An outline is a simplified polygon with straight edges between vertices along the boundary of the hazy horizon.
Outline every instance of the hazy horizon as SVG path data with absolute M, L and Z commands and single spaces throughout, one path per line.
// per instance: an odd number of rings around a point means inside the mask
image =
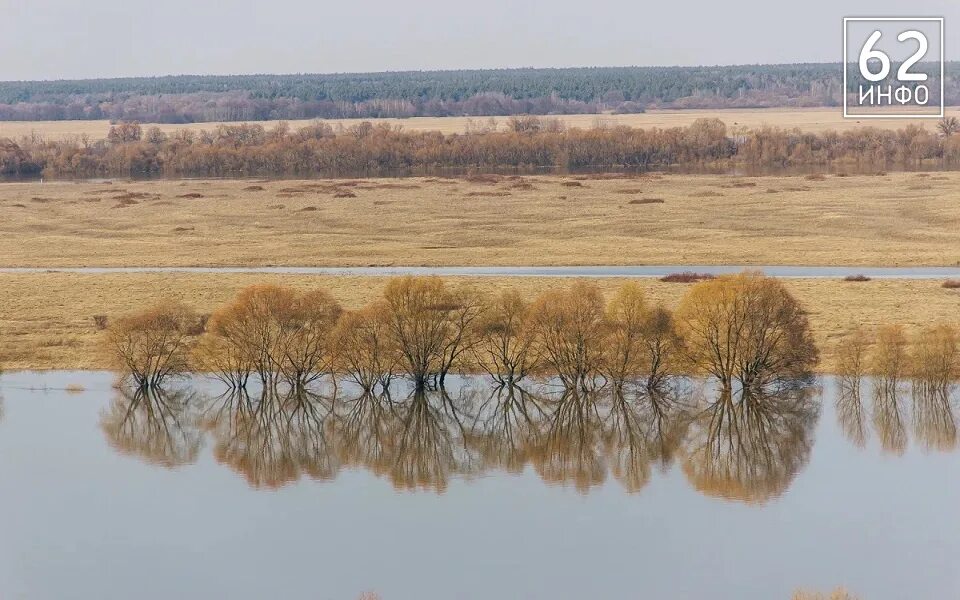
M 207 73 L 189 72 L 87 77 L 65 77 L 50 79 L 10 79 L 0 80 L 0 83 L 23 82 L 45 82 L 126 79 L 192 77 L 237 77 L 270 76 L 282 77 L 295 76 L 373 75 L 387 73 L 392 74 L 469 71 L 471 72 L 496 71 L 544 70 L 586 69 L 631 69 L 635 68 L 646 69 L 666 69 L 727 68 L 757 66 L 770 66 L 816 64 L 832 64 L 841 65 L 840 61 L 807 61 L 788 63 L 749 63 L 672 65 L 668 64 L 646 65 L 576 65 L 546 66 L 528 65 L 504 67 L 490 67 L 378 70 L 356 71 L 331 71 L 321 72 L 311 71 L 291 72 Z
M 191 75 L 312 74 L 519 68 L 561 68 L 583 66 L 712 66 L 840 62 L 842 17 L 904 15 L 905 3 L 901 0 L 850 1 L 812 0 L 796 6 L 784 6 L 759 0 L 735 0 L 725 3 L 667 3 L 643 6 L 623 0 L 600 0 L 585 7 L 570 0 L 533 0 L 519 6 L 507 0 L 490 0 L 481 7 L 422 0 L 415 6 L 379 0 L 323 6 L 296 0 L 275 0 L 269 4 L 247 0 L 212 5 L 182 0 L 170 0 L 162 6 L 146 0 L 102 0 L 81 4 L 60 0 L 45 2 L 42 10 L 24 0 L 7 0 L 0 26 L 0 50 L 11 59 L 0 65 L 1 81 L 23 81 Z M 945 16 L 948 41 L 953 21 L 960 23 L 960 4 L 949 0 L 923 0 L 911 3 L 907 16 Z M 960 49 L 947 44 L 947 59 L 960 60 Z

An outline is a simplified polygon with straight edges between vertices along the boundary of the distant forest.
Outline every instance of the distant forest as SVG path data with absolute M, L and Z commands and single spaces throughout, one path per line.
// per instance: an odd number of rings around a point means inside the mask
M 824 64 L 760 65 L 701 67 L 652 67 L 523 69 L 337 74 L 210 76 L 175 76 L 140 78 L 12 82 L 0 82 L 0 120 L 45 120 L 104 119 L 153 123 L 175 123 L 326 118 L 362 118 L 432 116 L 497 116 L 523 114 L 535 115 L 612 112 L 633 113 L 656 108 L 734 108 L 836 106 L 842 102 L 842 73 L 840 63 Z M 960 80 L 949 75 L 949 64 L 945 95 L 948 104 L 960 104 Z

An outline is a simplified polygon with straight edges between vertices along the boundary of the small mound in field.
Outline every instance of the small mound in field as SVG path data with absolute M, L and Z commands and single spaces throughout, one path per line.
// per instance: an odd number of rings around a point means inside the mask
M 625 188 L 616 190 L 615 189 L 615 193 L 620 194 L 636 194 L 643 193 L 644 190 L 640 188 Z
M 262 186 L 258 185 L 253 185 L 243 188 L 243 191 L 256 192 L 263 191 L 266 189 Z
M 89 203 L 96 203 L 101 202 L 101 198 L 84 198 L 83 201 Z
M 715 279 L 714 275 L 707 273 L 701 273 L 691 272 L 672 273 L 660 278 L 660 282 L 675 283 L 692 283 L 704 280 Z
M 737 182 L 733 182 L 729 184 L 724 185 L 721 187 L 730 188 L 742 188 L 757 187 L 757 182 L 751 182 L 739 181 Z
M 140 192 L 127 192 L 114 197 L 117 200 L 121 202 L 132 200 L 155 200 L 160 198 L 160 194 L 155 194 Z
M 956 279 L 947 279 L 942 285 L 943 288 L 950 289 L 960 289 L 960 280 Z
M 719 192 L 711 190 L 703 190 L 703 191 L 692 193 L 690 197 L 696 198 L 719 197 L 723 197 L 723 194 Z
M 132 198 L 124 198 L 119 200 L 119 202 L 111 208 L 124 208 L 135 205 L 139 204 L 139 201 Z
M 308 206 L 299 210 L 298 212 L 313 212 L 318 210 L 319 209 L 315 206 Z
M 415 184 L 387 183 L 383 183 L 381 184 L 374 184 L 361 187 L 366 190 L 387 189 L 406 190 L 420 189 L 422 186 Z
M 823 181 L 827 178 L 822 174 L 811 174 L 806 176 L 805 175 L 805 179 L 811 181 Z
M 853 275 L 849 275 L 843 278 L 843 282 L 866 282 L 871 281 L 871 278 L 865 275 L 861 274 L 855 274 Z
M 784 188 L 784 191 L 789 192 L 801 192 L 810 191 L 810 188 L 806 186 L 789 186 Z
M 516 181 L 507 186 L 511 189 L 522 190 L 532 190 L 536 189 L 532 183 L 525 181 Z
M 582 182 L 578 181 L 565 181 L 560 184 L 561 185 L 567 187 L 584 187 Z
M 473 192 L 469 192 L 466 196 L 473 197 L 500 197 L 511 196 L 510 192 L 502 191 L 491 191 L 487 192 L 483 191 L 475 191 Z
M 275 204 L 273 205 L 268 205 L 267 208 L 270 209 L 274 209 L 281 210 L 285 208 L 285 205 L 281 204 Z
M 849 174 L 844 172 L 839 172 L 834 175 L 836 177 L 849 177 Z
M 46 203 L 51 202 L 54 200 L 53 199 L 45 197 L 31 197 L 30 201 L 38 203 Z
M 176 227 L 172 230 L 175 232 L 186 232 L 193 231 L 196 229 L 193 227 Z
M 660 204 L 665 203 L 665 200 L 661 198 L 642 198 L 638 199 L 634 199 L 630 200 L 628 204 L 634 205 L 647 204 Z
M 16 203 L 11 205 L 12 207 L 23 208 L 27 208 L 26 205 L 25 205 L 21 203 Z
M 503 179 L 500 176 L 492 174 L 469 174 L 462 179 L 469 182 L 480 184 L 494 184 L 498 183 Z
M 768 188 L 766 191 L 766 193 L 779 193 L 780 190 L 779 190 L 775 188 Z
M 341 190 L 334 193 L 333 196 L 335 198 L 356 198 L 357 194 L 351 191 L 347 190 Z
M 205 196 L 204 195 L 200 193 L 193 192 L 191 193 L 187 193 L 180 195 L 176 196 L 179 198 L 190 199 L 204 198 Z

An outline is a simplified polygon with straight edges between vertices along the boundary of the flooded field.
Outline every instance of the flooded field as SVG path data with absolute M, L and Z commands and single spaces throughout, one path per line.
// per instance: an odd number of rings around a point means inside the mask
M 806 388 L 790 388 L 761 396 L 720 394 L 711 387 L 685 380 L 656 395 L 639 389 L 568 392 L 542 382 L 519 388 L 494 388 L 486 377 L 455 378 L 443 389 L 416 393 L 395 382 L 388 394 L 362 394 L 349 386 L 322 385 L 301 394 L 231 394 L 209 379 L 174 380 L 161 392 L 142 394 L 117 389 L 109 372 L 11 372 L 0 376 L 0 509 L 5 516 L 0 552 L 0 591 L 4 598 L 169 598 L 184 595 L 243 598 L 354 598 L 371 591 L 383 598 L 577 598 L 581 597 L 786 598 L 797 588 L 828 590 L 842 584 L 865 599 L 953 597 L 960 583 L 955 567 L 960 531 L 954 512 L 960 500 L 956 391 L 864 382 L 856 389 L 827 377 Z

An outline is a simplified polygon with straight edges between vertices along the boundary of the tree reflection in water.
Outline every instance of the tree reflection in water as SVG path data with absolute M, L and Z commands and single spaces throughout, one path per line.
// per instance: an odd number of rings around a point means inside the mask
M 120 453 L 139 457 L 149 463 L 169 467 L 174 467 L 192 463 L 197 459 L 203 438 L 194 423 L 196 415 L 192 412 L 197 405 L 198 394 L 189 389 L 164 390 L 157 388 L 140 388 L 132 389 L 120 388 L 110 405 L 101 414 L 100 425 L 111 446 Z
M 957 430 L 956 401 L 953 396 L 954 386 L 949 382 L 918 379 L 907 381 L 881 376 L 864 381 L 854 379 L 842 381 L 837 401 L 837 419 L 848 441 L 862 448 L 869 437 L 871 425 L 877 436 L 882 452 L 901 456 L 908 449 L 911 433 L 916 444 L 924 451 L 947 452 L 956 450 L 960 441 Z M 869 389 L 872 400 L 869 423 L 866 418 L 866 412 L 860 399 L 860 391 L 863 387 Z
M 861 384 L 860 377 L 854 378 L 841 378 L 838 383 L 839 387 L 835 404 L 837 418 L 841 429 L 849 441 L 859 448 L 864 448 L 869 437 L 869 427 L 867 423 L 867 416 L 861 396 Z
M 259 396 L 254 397 L 241 390 L 236 390 L 215 399 L 207 406 L 201 424 L 213 437 L 215 458 L 244 476 L 252 487 L 276 488 L 298 480 L 304 476 L 319 480 L 333 479 L 340 466 L 325 429 L 325 421 L 332 411 L 333 401 L 323 396 L 300 389 L 284 393 L 267 386 Z
M 243 476 L 255 488 L 277 488 L 303 479 L 330 480 L 343 468 L 360 468 L 387 479 L 397 490 L 427 490 L 443 494 L 452 478 L 470 478 L 496 469 L 518 474 L 530 468 L 547 483 L 569 485 L 583 494 L 612 478 L 632 493 L 644 489 L 655 470 L 666 472 L 682 457 L 683 470 L 693 485 L 704 493 L 757 503 L 781 493 L 809 458 L 812 430 L 820 410 L 808 390 L 794 389 L 775 394 L 753 392 L 721 393 L 713 400 L 695 399 L 703 390 L 686 381 L 658 390 L 626 385 L 594 391 L 554 389 L 544 384 L 530 388 L 473 386 L 477 379 L 468 379 L 453 391 L 421 389 L 400 397 L 391 390 L 342 396 L 302 390 L 281 392 L 272 387 L 256 395 L 237 390 L 212 398 L 184 392 L 140 391 L 120 394 L 102 418 L 102 428 L 116 449 L 162 465 L 186 464 L 196 459 L 204 435 L 210 436 L 215 459 Z
M 814 429 L 819 416 L 819 405 L 810 388 L 788 388 L 772 393 L 750 389 L 719 391 L 717 399 L 709 403 L 692 424 L 682 469 L 694 487 L 706 495 L 754 503 L 761 503 L 781 495 L 808 461 L 811 453 Z

